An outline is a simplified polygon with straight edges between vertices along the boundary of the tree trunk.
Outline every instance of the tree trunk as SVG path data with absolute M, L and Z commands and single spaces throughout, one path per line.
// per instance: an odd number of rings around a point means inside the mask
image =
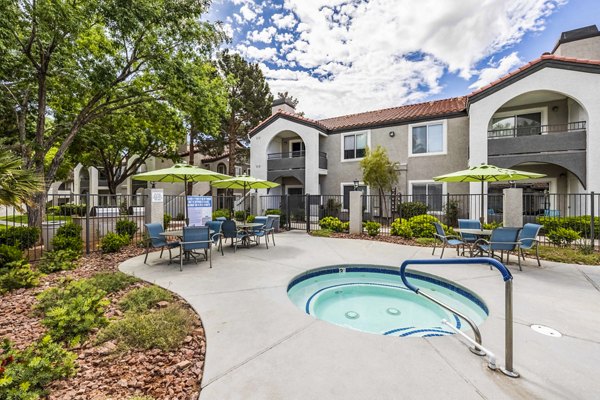
M 234 126 L 235 116 L 232 115 L 232 121 L 229 125 L 228 140 L 228 145 L 229 159 L 228 172 L 230 176 L 235 176 L 236 154 L 236 150 L 237 150 L 236 146 L 237 142 L 236 130 Z
M 193 121 L 191 121 L 190 126 L 190 132 L 189 155 L 189 162 L 188 160 L 189 165 L 194 165 L 195 151 L 195 144 L 197 141 L 197 136 L 198 132 L 196 130 L 195 125 Z M 192 195 L 193 189 L 193 182 L 189 182 L 185 189 L 187 195 Z

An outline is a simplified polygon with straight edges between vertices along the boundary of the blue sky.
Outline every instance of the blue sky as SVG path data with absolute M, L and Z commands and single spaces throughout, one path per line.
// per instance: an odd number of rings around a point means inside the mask
M 238 52 L 251 62 L 259 63 L 274 93 L 287 91 L 300 101 L 297 109 L 316 119 L 468 94 L 478 88 L 552 49 L 561 32 L 593 24 L 600 25 L 600 0 L 294 0 L 214 0 L 209 19 L 222 21 L 225 30 L 231 38 L 230 48 Z

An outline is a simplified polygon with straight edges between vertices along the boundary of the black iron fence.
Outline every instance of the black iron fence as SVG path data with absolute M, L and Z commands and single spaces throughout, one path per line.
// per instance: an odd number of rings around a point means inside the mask
M 103 237 L 110 232 L 116 232 L 117 221 L 124 220 L 132 221 L 138 226 L 132 240 L 141 240 L 144 232 L 144 195 L 110 195 L 86 194 L 82 195 L 68 194 L 49 194 L 47 199 L 41 224 L 31 225 L 27 209 L 20 210 L 8 207 L 0 208 L 0 244 L 19 247 L 28 259 L 33 261 L 40 259 L 44 251 L 53 250 L 53 240 L 61 227 L 70 223 L 74 224 L 80 228 L 85 253 L 97 250 Z

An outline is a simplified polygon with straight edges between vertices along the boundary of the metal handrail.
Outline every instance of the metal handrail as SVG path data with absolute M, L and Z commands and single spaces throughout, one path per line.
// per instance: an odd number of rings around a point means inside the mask
M 586 129 L 586 121 L 577 121 L 562 124 L 542 125 L 526 127 L 520 127 L 489 130 L 488 133 L 488 138 L 503 138 L 508 137 L 529 136 L 540 135 L 546 133 L 557 133 L 564 132 L 581 131 Z
M 267 158 L 268 160 L 272 160 L 292 158 L 305 157 L 306 153 L 306 150 L 297 150 L 299 151 L 295 151 L 276 153 L 271 153 L 267 154 Z M 327 153 L 325 152 L 319 152 L 319 157 L 322 158 L 327 159 Z
M 443 304 L 430 296 L 421 292 L 419 288 L 410 283 L 405 276 L 405 271 L 408 265 L 436 265 L 440 264 L 444 265 L 463 264 L 486 264 L 497 269 L 502 275 L 503 280 L 505 283 L 505 367 L 500 369 L 507 376 L 516 378 L 520 376 L 513 368 L 513 327 L 512 292 L 512 283 L 513 277 L 509 270 L 500 262 L 491 258 L 479 257 L 481 258 L 459 259 L 434 259 L 406 260 L 401 264 L 400 271 L 400 276 L 405 286 L 417 294 L 420 294 L 439 305 Z M 447 305 L 443 305 L 445 309 L 449 309 Z M 458 313 L 457 315 L 462 318 Z

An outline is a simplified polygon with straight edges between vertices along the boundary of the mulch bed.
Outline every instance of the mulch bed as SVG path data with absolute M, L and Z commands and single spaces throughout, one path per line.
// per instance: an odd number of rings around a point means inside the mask
M 376 241 L 390 243 L 405 245 L 413 246 L 428 247 L 432 247 L 432 244 L 423 244 L 419 243 L 414 240 L 410 239 L 405 239 L 401 237 L 397 236 L 378 235 L 373 237 L 366 234 L 356 234 L 342 233 L 332 232 L 330 237 L 336 238 L 355 239 Z
M 49 399 L 82 399 L 108 400 L 127 399 L 134 396 L 144 395 L 159 399 L 198 399 L 203 370 L 206 344 L 204 331 L 199 317 L 184 300 L 175 295 L 175 301 L 191 311 L 194 316 L 192 335 L 185 338 L 183 345 L 174 351 L 164 351 L 157 349 L 119 353 L 115 352 L 116 346 L 112 341 L 98 345 L 94 345 L 96 333 L 92 333 L 84 343 L 70 350 L 76 353 L 78 368 L 76 376 L 62 381 L 55 382 L 51 385 Z M 16 347 L 22 349 L 44 336 L 46 329 L 32 311 L 32 307 L 36 301 L 36 295 L 49 287 L 58 285 L 61 280 L 68 276 L 74 279 L 87 278 L 99 272 L 117 272 L 119 264 L 129 258 L 142 254 L 144 250 L 134 246 L 130 246 L 118 253 L 106 255 L 96 252 L 82 258 L 77 269 L 50 274 L 41 279 L 41 285 L 35 288 L 15 290 L 0 297 L 0 339 L 6 338 L 12 341 Z M 119 300 L 131 290 L 149 284 L 138 282 L 121 291 L 107 296 L 111 303 L 106 312 L 108 318 L 121 316 L 117 306 Z

